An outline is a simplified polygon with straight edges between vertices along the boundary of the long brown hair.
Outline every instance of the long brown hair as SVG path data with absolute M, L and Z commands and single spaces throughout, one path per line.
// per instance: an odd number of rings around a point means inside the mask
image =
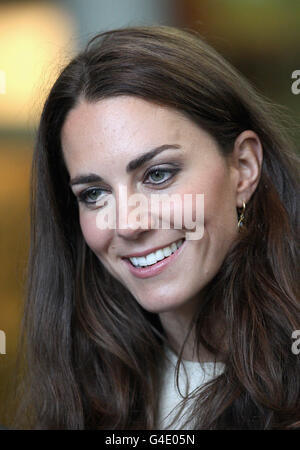
M 156 425 L 159 385 L 159 367 L 163 357 L 164 332 L 157 316 L 142 309 L 127 289 L 112 277 L 85 243 L 80 228 L 76 201 L 68 185 L 69 178 L 62 156 L 60 132 L 67 115 L 81 97 L 92 103 L 111 96 L 131 95 L 179 110 L 215 138 L 225 158 L 231 153 L 235 139 L 242 131 L 250 129 L 257 133 L 263 146 L 264 156 L 260 181 L 246 208 L 246 225 L 214 278 L 205 288 L 205 294 L 194 323 L 198 345 L 202 344 L 215 354 L 223 350 L 222 343 L 216 341 L 212 332 L 217 310 L 225 316 L 226 334 L 225 370 L 221 375 L 193 393 L 195 400 L 192 413 L 195 428 L 219 429 L 286 428 L 300 425 L 300 358 L 291 351 L 293 330 L 300 328 L 299 277 L 299 249 L 297 240 L 299 228 L 299 167 L 296 155 L 271 104 L 260 96 L 241 75 L 194 32 L 164 26 L 156 27 L 135 27 L 110 31 L 95 36 L 83 51 L 64 68 L 51 90 L 44 106 L 38 131 L 32 167 L 32 221 L 27 292 L 22 339 L 21 353 L 26 355 L 26 374 L 19 416 L 27 418 L 26 427 L 40 429 L 153 429 Z

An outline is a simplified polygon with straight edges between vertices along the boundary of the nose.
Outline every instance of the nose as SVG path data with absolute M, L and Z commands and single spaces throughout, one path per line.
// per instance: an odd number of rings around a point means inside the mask
M 151 220 L 148 205 L 148 199 L 140 193 L 133 193 L 129 196 L 126 188 L 123 192 L 120 188 L 117 200 L 117 224 L 116 233 L 117 235 L 126 239 L 135 240 L 139 238 L 141 234 L 143 234 L 151 229 Z
M 120 227 L 116 230 L 116 234 L 120 237 L 127 240 L 137 240 L 140 238 L 141 234 L 143 234 L 147 232 L 147 230 L 141 228 L 133 229 L 129 227 L 120 228 Z
M 151 225 L 149 215 L 147 211 L 141 210 L 137 207 L 128 209 L 128 213 L 123 215 L 120 210 L 117 220 L 117 227 L 116 231 L 117 235 L 126 239 L 135 240 L 139 238 L 141 234 L 148 233 L 151 229 Z

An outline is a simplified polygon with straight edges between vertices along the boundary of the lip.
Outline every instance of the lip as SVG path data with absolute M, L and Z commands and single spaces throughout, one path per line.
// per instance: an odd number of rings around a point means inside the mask
M 122 259 L 127 258 L 137 257 L 141 257 L 149 254 L 154 252 L 158 250 L 169 246 L 173 243 L 175 242 L 176 243 L 185 238 L 179 238 L 179 239 L 171 241 L 169 244 L 159 246 L 143 251 L 137 252 L 133 254 L 130 254 L 122 256 Z
M 138 268 L 132 265 L 128 259 L 122 259 L 128 268 L 132 275 L 139 278 L 149 278 L 155 276 L 159 274 L 177 259 L 185 247 L 187 241 L 184 240 L 183 244 L 173 253 L 168 257 L 150 266 Z M 157 247 L 158 249 L 163 247 Z M 146 252 L 142 255 L 147 254 Z

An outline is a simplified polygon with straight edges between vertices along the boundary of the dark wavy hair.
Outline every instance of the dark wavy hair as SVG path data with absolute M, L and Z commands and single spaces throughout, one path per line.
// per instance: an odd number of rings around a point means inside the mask
M 194 392 L 195 403 L 191 412 L 195 429 L 272 429 L 300 427 L 300 357 L 292 353 L 292 332 L 300 327 L 299 270 L 299 161 L 285 130 L 280 124 L 282 114 L 265 99 L 227 62 L 195 32 L 166 26 L 122 28 L 99 34 L 62 70 L 50 92 L 44 106 L 37 135 L 32 167 L 31 234 L 27 290 L 20 354 L 25 355 L 22 361 L 22 383 L 17 392 L 22 401 L 15 419 L 18 428 L 48 429 L 155 429 L 159 390 L 159 368 L 162 364 L 166 339 L 158 316 L 143 310 L 129 291 L 109 274 L 84 241 L 78 218 L 78 207 L 69 185 L 69 176 L 63 160 L 60 135 L 66 116 L 82 97 L 92 103 L 112 96 L 129 95 L 177 109 L 215 138 L 225 158 L 232 152 L 235 139 L 243 130 L 252 129 L 260 138 L 264 154 L 260 181 L 246 208 L 246 224 L 215 277 L 204 288 L 205 293 L 193 324 L 197 341 L 217 356 L 222 351 L 225 370 L 219 376 Z M 226 341 L 217 340 L 212 331 L 218 313 L 225 317 Z

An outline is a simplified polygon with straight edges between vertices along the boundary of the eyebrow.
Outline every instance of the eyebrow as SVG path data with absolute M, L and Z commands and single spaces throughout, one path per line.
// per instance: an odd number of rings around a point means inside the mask
M 143 154 L 137 158 L 129 162 L 126 167 L 126 172 L 129 173 L 135 170 L 140 167 L 153 158 L 157 155 L 166 150 L 171 149 L 179 149 L 182 147 L 177 144 L 164 144 L 153 149 Z M 80 184 L 84 184 L 96 182 L 104 182 L 103 178 L 93 173 L 89 173 L 91 174 L 77 176 L 70 180 L 69 186 L 72 186 Z

